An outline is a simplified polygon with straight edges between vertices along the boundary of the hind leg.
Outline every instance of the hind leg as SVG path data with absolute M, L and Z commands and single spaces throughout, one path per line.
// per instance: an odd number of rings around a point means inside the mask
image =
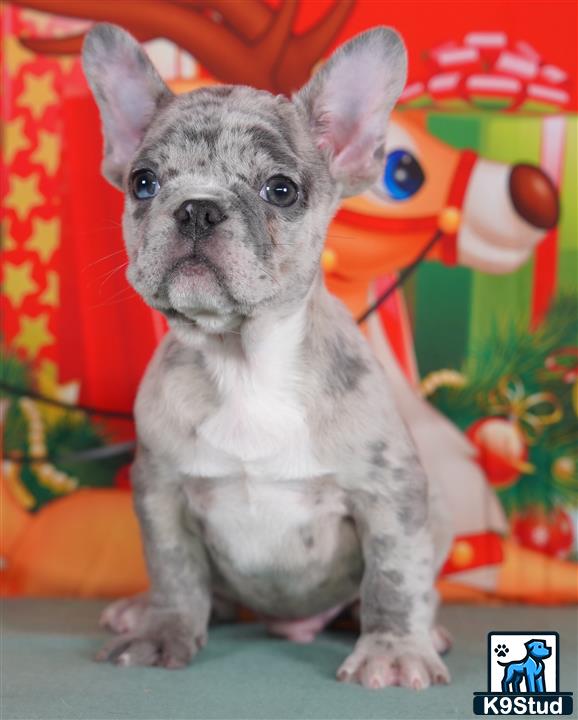
M 115 601 L 107 606 L 101 613 L 99 622 L 100 626 L 118 634 L 129 633 L 135 629 L 148 606 L 148 593 L 142 593 L 137 595 Z M 217 595 L 212 595 L 211 622 L 232 622 L 238 617 L 238 609 L 236 605 Z
M 99 622 L 100 626 L 119 634 L 132 632 L 140 621 L 148 605 L 148 593 L 142 593 L 131 597 L 120 599 L 108 605 L 101 613 Z

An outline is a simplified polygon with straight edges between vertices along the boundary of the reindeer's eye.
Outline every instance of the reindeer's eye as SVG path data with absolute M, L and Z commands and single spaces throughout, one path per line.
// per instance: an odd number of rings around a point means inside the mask
M 260 190 L 260 197 L 272 204 L 281 207 L 288 207 L 294 204 L 297 200 L 299 196 L 299 191 L 297 186 L 290 178 L 279 175 L 269 178 Z
M 386 191 L 394 200 L 404 200 L 410 198 L 419 190 L 423 183 L 425 178 L 424 173 L 420 165 L 414 156 L 409 152 L 405 150 L 394 150 L 387 155 L 383 179 L 383 184 Z
M 148 169 L 134 171 L 131 178 L 131 189 L 134 197 L 139 200 L 149 199 L 155 196 L 161 187 L 154 172 Z

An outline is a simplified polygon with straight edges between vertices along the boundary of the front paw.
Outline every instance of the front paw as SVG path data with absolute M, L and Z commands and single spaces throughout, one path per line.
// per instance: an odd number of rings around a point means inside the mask
M 99 622 L 100 626 L 118 634 L 131 632 L 138 626 L 147 611 L 148 601 L 146 593 L 117 600 L 105 607 L 100 616 Z
M 178 669 L 189 665 L 194 657 L 206 642 L 206 630 L 194 632 L 194 622 L 187 622 L 177 617 L 147 619 L 132 632 L 121 634 L 105 645 L 96 655 L 96 660 L 103 662 L 107 661 L 122 666 L 159 666 L 169 669 Z
M 446 684 L 450 682 L 450 673 L 436 651 L 429 636 L 417 638 L 410 636 L 400 638 L 380 633 L 372 633 L 360 636 L 353 652 L 339 668 L 337 678 L 344 682 L 357 682 L 367 688 L 376 689 L 396 685 L 416 689 L 424 689 L 433 684 Z

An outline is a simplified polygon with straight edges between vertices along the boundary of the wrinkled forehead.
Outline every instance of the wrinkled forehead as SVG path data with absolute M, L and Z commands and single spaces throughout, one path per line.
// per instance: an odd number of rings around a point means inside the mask
M 176 98 L 160 112 L 144 139 L 132 164 L 132 169 L 145 166 L 175 176 L 187 172 L 244 174 L 250 181 L 255 173 L 270 172 L 301 173 L 311 151 L 311 141 L 295 108 L 286 98 L 244 87 L 219 86 L 200 89 Z

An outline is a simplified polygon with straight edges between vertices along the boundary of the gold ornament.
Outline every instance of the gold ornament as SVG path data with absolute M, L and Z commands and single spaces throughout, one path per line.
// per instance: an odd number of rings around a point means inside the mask
M 322 268 L 326 273 L 331 272 L 337 267 L 337 255 L 333 249 L 325 248 L 322 254 L 321 260 L 321 264 Z
M 7 460 L 2 462 L 2 476 L 14 498 L 24 509 L 29 510 L 33 508 L 36 504 L 35 498 L 23 483 L 20 476 L 20 464 Z
M 552 465 L 552 474 L 555 479 L 565 483 L 570 481 L 577 477 L 577 470 L 575 457 L 563 456 L 555 460 Z
M 433 395 L 440 387 L 461 388 L 467 384 L 467 379 L 463 374 L 453 370 L 447 369 L 443 369 L 438 371 L 434 371 L 425 376 L 420 383 L 420 389 L 422 394 L 426 397 Z
M 540 436 L 547 426 L 555 424 L 563 418 L 563 412 L 558 400 L 551 392 L 543 392 L 527 395 L 522 382 L 516 378 L 503 378 L 499 383 L 497 388 L 489 393 L 488 402 L 490 412 L 497 415 L 505 415 L 516 422 L 528 444 L 535 444 Z
M 459 209 L 450 205 L 442 210 L 438 217 L 438 228 L 445 234 L 452 235 L 458 232 L 461 221 L 461 213 Z

